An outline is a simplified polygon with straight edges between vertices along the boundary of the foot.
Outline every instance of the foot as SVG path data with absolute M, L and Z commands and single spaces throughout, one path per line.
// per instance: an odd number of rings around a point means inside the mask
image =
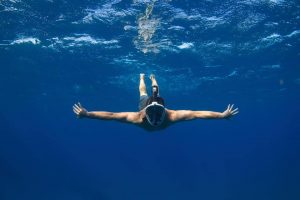
M 144 79 L 145 75 L 144 73 L 140 73 L 140 79 Z
M 155 79 L 155 75 L 153 74 L 151 74 L 149 78 L 151 79 L 149 80 L 151 80 Z

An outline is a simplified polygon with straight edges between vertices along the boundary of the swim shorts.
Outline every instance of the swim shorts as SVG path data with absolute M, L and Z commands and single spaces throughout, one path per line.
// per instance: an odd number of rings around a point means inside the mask
M 142 95 L 141 97 L 140 95 L 139 106 L 139 111 L 145 108 L 147 105 L 148 97 L 149 99 L 148 95 Z

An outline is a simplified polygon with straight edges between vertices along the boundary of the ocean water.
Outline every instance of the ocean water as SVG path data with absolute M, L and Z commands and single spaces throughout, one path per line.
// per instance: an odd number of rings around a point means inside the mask
M 0 9 L 0 200 L 7 200 L 59 200 L 63 199 L 82 200 L 146 200 L 161 199 L 180 200 L 184 199 L 225 200 L 300 200 L 300 105 L 300 4 L 298 0 L 206 0 L 202 1 L 182 0 L 88 0 L 84 1 L 68 0 L 0 0 Z M 137 111 L 139 97 L 138 86 L 140 73 L 155 74 L 167 107 L 171 109 L 209 110 L 222 112 L 232 102 L 241 112 L 230 120 L 196 120 L 176 124 L 163 131 L 149 132 L 135 126 L 116 122 L 85 119 L 77 119 L 72 110 L 73 103 L 79 102 L 89 110 L 114 111 Z M 150 79 L 145 82 L 150 86 Z

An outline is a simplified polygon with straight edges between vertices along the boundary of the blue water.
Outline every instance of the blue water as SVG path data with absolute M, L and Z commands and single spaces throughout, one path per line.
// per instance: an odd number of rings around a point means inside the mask
M 217 200 L 272 200 L 283 199 L 300 200 L 300 119 L 300 3 L 296 0 L 215 0 L 198 1 L 168 0 L 95 1 L 45 0 L 38 1 L 22 0 L 1 0 L 0 5 L 0 168 L 0 200 L 34 199 L 113 200 L 194 199 Z M 77 119 L 72 110 L 72 105 L 79 101 L 89 110 L 120 111 L 137 111 L 139 75 L 142 71 L 147 74 L 155 73 L 167 106 L 171 109 L 182 109 L 224 111 L 228 103 L 234 103 L 241 112 L 230 120 L 201 120 L 179 123 L 159 132 L 148 132 L 132 125 L 115 122 L 84 119 Z

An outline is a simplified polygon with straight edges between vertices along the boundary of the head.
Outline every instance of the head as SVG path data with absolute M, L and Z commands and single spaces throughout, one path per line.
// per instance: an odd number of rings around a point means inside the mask
M 155 127 L 161 125 L 165 119 L 166 111 L 164 106 L 156 102 L 153 102 L 145 108 L 146 116 L 147 120 L 149 123 L 151 125 Z

